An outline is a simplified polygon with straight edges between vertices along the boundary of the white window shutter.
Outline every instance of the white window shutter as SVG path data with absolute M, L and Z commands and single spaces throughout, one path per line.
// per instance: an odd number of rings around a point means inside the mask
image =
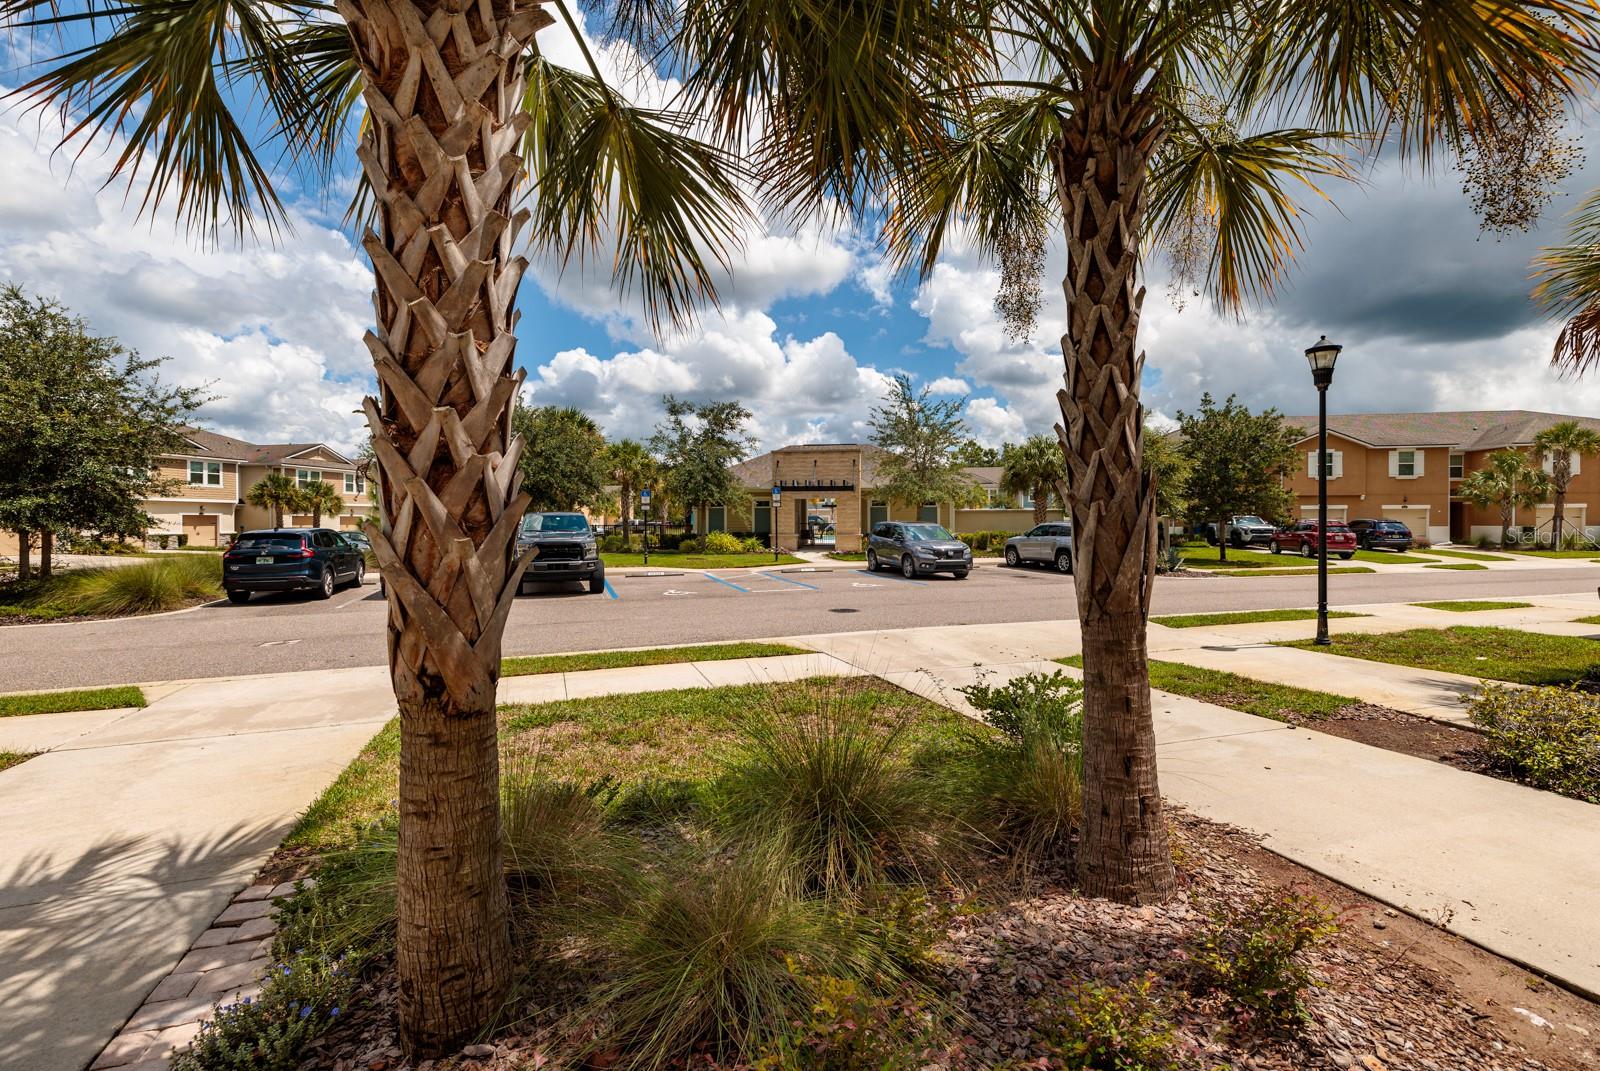
M 1334 478 L 1342 477 L 1342 451 L 1332 451 L 1332 469 L 1331 476 Z
M 1399 450 L 1390 450 L 1388 453 L 1388 475 L 1392 478 L 1397 478 L 1399 474 Z
M 1310 451 L 1307 456 L 1307 473 L 1309 478 L 1314 479 L 1318 479 L 1317 462 L 1317 451 Z
M 1574 476 L 1578 475 L 1580 471 L 1581 454 L 1575 451 L 1571 455 L 1570 473 Z
M 1425 451 L 1421 449 L 1414 450 L 1414 476 L 1421 478 L 1424 474 L 1424 465 Z
M 1554 469 L 1553 458 L 1553 454 L 1549 452 L 1545 452 L 1542 456 L 1542 465 L 1543 471 L 1547 474 L 1553 474 Z

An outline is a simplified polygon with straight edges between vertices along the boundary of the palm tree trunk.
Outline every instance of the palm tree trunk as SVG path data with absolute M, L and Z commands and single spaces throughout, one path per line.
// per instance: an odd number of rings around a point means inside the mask
M 1165 900 L 1174 893 L 1176 880 L 1158 783 L 1146 648 L 1146 624 L 1154 575 L 1154 487 L 1141 465 L 1145 414 L 1138 398 L 1143 357 L 1135 348 L 1143 292 L 1137 278 L 1148 166 L 1162 133 L 1152 104 L 1130 92 L 1095 88 L 1064 123 L 1054 162 L 1066 229 L 1069 268 L 1063 283 L 1070 325 L 1063 342 L 1066 388 L 1057 394 L 1064 422 L 1056 428 L 1065 456 L 1077 554 L 1075 572 L 1084 661 L 1084 828 L 1078 874 L 1085 893 L 1135 904 Z
M 1554 512 L 1552 533 L 1554 549 L 1561 550 L 1561 541 L 1564 516 L 1564 501 L 1566 493 L 1566 481 L 1559 481 L 1555 486 L 1553 498 Z
M 1043 524 L 1047 519 L 1049 500 L 1049 490 L 1044 487 L 1034 488 L 1033 499 L 1033 521 L 1035 525 Z
M 496 1013 L 508 986 L 507 900 L 501 863 L 495 702 L 503 629 L 526 559 L 516 559 L 514 537 L 528 500 L 516 471 L 523 444 L 510 427 L 522 373 L 514 371 L 514 297 L 527 260 L 511 253 L 528 211 L 512 211 L 523 169 L 517 146 L 525 126 L 521 56 L 537 31 L 555 21 L 539 7 L 508 0 L 449 5 L 425 0 L 339 0 L 362 68 L 370 124 L 358 152 L 378 206 L 380 231 L 363 238 L 376 274 L 376 330 L 365 337 L 375 362 L 382 397 L 364 402 L 381 471 L 382 527 L 368 530 L 389 591 L 389 660 L 402 728 L 397 873 L 397 957 L 401 1038 L 412 1055 L 436 1055 L 479 1030 Z
M 621 500 L 619 513 L 623 531 L 625 549 L 631 549 L 631 507 L 632 489 L 628 481 L 624 480 L 619 485 Z

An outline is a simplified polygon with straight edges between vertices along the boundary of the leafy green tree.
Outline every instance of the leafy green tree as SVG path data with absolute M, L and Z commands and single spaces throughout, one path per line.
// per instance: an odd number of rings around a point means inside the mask
M 1040 434 L 1030 437 L 1021 444 L 1008 446 L 1002 458 L 1001 490 L 1009 496 L 1026 495 L 1032 498 L 1034 524 L 1044 523 L 1052 499 L 1059 497 L 1058 488 L 1065 488 L 1066 468 L 1059 442 L 1052 436 Z
M 1145 638 L 1156 511 L 1143 468 L 1142 350 L 1138 338 L 1144 259 L 1166 253 L 1180 292 L 1202 293 L 1229 314 L 1280 284 L 1304 238 L 1305 202 L 1321 200 L 1320 184 L 1358 171 L 1354 155 L 1376 145 L 1425 167 L 1510 117 L 1560 114 L 1594 85 L 1600 8 L 1555 0 L 1430 0 L 1426 3 L 1232 0 L 902 0 L 846 6 L 752 5 L 735 0 L 702 0 L 692 5 L 640 4 L 683 19 L 673 42 L 685 55 L 683 97 L 731 136 L 762 132 L 749 153 L 785 205 L 852 208 L 859 218 L 884 222 L 890 261 L 930 275 L 952 232 L 1000 265 L 997 305 L 1014 335 L 1028 336 L 1041 305 L 1040 271 L 1051 231 L 1065 240 L 1064 390 L 1058 394 L 1078 541 L 1074 590 L 1083 630 L 1085 671 L 1084 824 L 1078 876 L 1085 892 L 1133 902 L 1166 899 L 1177 887 L 1157 778 Z M 1556 174 L 1517 166 L 1516 139 L 1509 139 L 1512 174 Z M 1506 169 L 1477 168 L 1499 188 Z M 1304 126 L 1272 129 L 1285 115 Z
M 1165 522 L 1159 526 L 1160 543 L 1158 550 L 1165 554 L 1170 541 L 1168 525 L 1172 520 L 1185 518 L 1189 515 L 1188 481 L 1193 466 L 1179 435 L 1171 432 L 1164 433 L 1146 426 L 1142 468 L 1154 487 L 1155 508 L 1158 518 Z
M 872 442 L 887 453 L 878 463 L 878 491 L 892 502 L 915 507 L 927 502 L 954 502 L 958 507 L 981 504 L 984 496 L 978 484 L 965 472 L 956 452 L 968 437 L 959 399 L 931 400 L 928 387 L 916 392 L 907 376 L 897 375 L 884 402 L 871 410 Z
M 1549 484 L 1553 497 L 1554 512 L 1552 537 L 1555 548 L 1561 547 L 1565 501 L 1573 475 L 1572 458 L 1600 454 L 1600 433 L 1574 420 L 1559 422 L 1537 433 L 1534 438 L 1533 445 L 1536 456 L 1548 456 L 1550 465 Z
M 1236 514 L 1254 514 L 1280 522 L 1292 512 L 1294 498 L 1282 481 L 1295 462 L 1295 442 L 1301 435 L 1285 423 L 1277 410 L 1269 408 L 1254 414 L 1230 395 L 1220 407 L 1206 392 L 1196 413 L 1179 412 L 1177 418 L 1190 467 L 1185 484 L 1189 518 L 1196 522 L 1211 521 L 1216 524 L 1220 557 L 1227 559 L 1227 517 Z
M 631 520 L 635 497 L 641 488 L 651 487 L 657 476 L 657 462 L 643 445 L 631 439 L 625 439 L 606 445 L 603 461 L 608 480 L 617 484 L 620 503 L 620 514 L 625 546 L 631 546 Z
M 245 500 L 250 505 L 271 511 L 272 528 L 282 528 L 285 513 L 302 512 L 306 507 L 304 494 L 294 479 L 282 472 L 271 471 L 246 491 Z
M 572 510 L 595 506 L 603 496 L 607 475 L 604 459 L 606 445 L 601 430 L 594 420 L 573 407 L 528 407 L 519 405 L 513 416 L 513 430 L 528 443 L 519 462 L 523 478 L 523 488 L 532 510 Z
M 1514 524 L 1517 510 L 1534 507 L 1550 494 L 1551 478 L 1519 449 L 1504 449 L 1489 455 L 1485 468 L 1473 470 L 1457 485 L 1456 492 L 1461 498 L 1479 508 L 1496 508 L 1501 514 L 1501 546 L 1510 545 L 1509 529 Z
M 667 395 L 662 399 L 666 412 L 650 441 L 650 449 L 662 462 L 664 487 L 674 502 L 688 510 L 708 505 L 727 505 L 742 497 L 744 490 L 730 469 L 749 454 L 755 443 L 744 428 L 752 415 L 741 403 L 730 401 L 696 404 Z
M 953 453 L 954 458 L 959 465 L 971 467 L 993 467 L 1002 465 L 1004 449 L 1013 444 L 1006 444 L 1001 449 L 985 445 L 972 438 L 967 438 L 957 445 Z
M 48 577 L 54 532 L 81 531 L 117 538 L 141 535 L 150 523 L 141 502 L 172 487 L 156 473 L 157 456 L 180 449 L 182 427 L 203 399 L 199 390 L 162 385 L 156 373 L 161 361 L 141 358 L 110 338 L 91 335 L 83 322 L 54 301 L 29 297 L 17 286 L 0 287 L 0 526 L 24 534 L 38 533 L 42 575 Z
M 342 495 L 331 483 L 319 480 L 308 483 L 301 488 L 300 511 L 312 514 L 312 527 L 321 527 L 324 513 L 337 517 L 343 513 L 346 504 Z

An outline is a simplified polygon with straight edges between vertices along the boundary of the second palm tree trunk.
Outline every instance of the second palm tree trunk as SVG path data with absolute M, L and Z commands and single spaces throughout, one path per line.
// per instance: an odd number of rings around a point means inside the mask
M 1080 843 L 1079 878 L 1086 893 L 1132 903 L 1156 902 L 1172 895 L 1176 883 L 1158 783 L 1145 632 L 1153 577 L 1156 523 L 1153 487 L 1141 464 L 1145 413 L 1138 397 L 1144 355 L 1137 351 L 1137 329 L 1143 293 L 1138 274 L 1148 167 L 1161 133 L 1152 103 L 1130 92 L 1091 91 L 1073 115 L 1064 120 L 1055 166 L 1068 250 L 1068 269 L 1064 285 L 1070 330 L 1062 339 L 1066 387 L 1057 394 L 1064 422 L 1056 428 L 1065 454 L 1075 539 L 1075 586 L 1082 630 L 1085 685 L 1084 734 L 1084 832 Z
M 376 274 L 376 330 L 367 336 L 382 394 L 365 402 L 381 477 L 382 528 L 368 530 L 389 591 L 388 652 L 401 723 L 397 881 L 399 1006 L 402 1039 L 412 1054 L 436 1055 L 488 1024 L 506 993 L 509 967 L 506 894 L 501 864 L 495 700 L 503 629 L 525 562 L 515 559 L 515 535 L 528 498 L 519 492 L 517 462 L 522 446 L 509 424 L 522 376 L 513 373 L 515 295 L 527 261 L 512 253 L 527 211 L 513 214 L 513 198 L 522 174 L 522 55 L 536 32 L 554 21 L 538 7 L 499 0 L 339 0 L 361 63 L 370 125 L 358 152 L 381 218 L 363 242 Z

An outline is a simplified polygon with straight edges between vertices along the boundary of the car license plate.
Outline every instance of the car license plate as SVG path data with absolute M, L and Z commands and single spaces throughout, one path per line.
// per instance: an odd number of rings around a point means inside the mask
M 255 564 L 272 564 L 274 560 L 272 556 L 259 556 L 255 558 Z

